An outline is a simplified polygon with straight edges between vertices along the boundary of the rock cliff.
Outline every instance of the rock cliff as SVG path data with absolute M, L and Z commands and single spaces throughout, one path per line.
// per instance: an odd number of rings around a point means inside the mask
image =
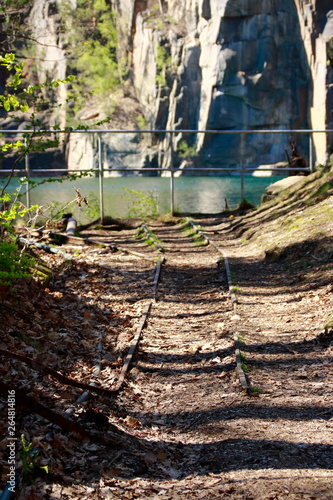
M 146 117 L 153 128 L 217 130 L 233 129 L 237 130 L 318 128 L 323 129 L 332 126 L 332 69 L 327 64 L 326 44 L 332 35 L 330 29 L 329 2 L 282 0 L 278 2 L 271 0 L 194 0 L 162 2 L 163 14 L 156 3 L 145 1 L 133 1 L 131 15 L 125 23 L 124 13 L 128 14 L 128 1 L 119 0 L 117 4 L 121 26 L 127 26 L 129 52 L 133 61 L 134 84 L 139 98 L 144 107 Z M 235 152 L 240 150 L 240 137 L 236 135 L 219 135 L 203 134 L 186 137 L 173 135 L 174 150 L 184 138 L 197 149 L 201 163 L 207 166 L 229 168 L 240 162 Z M 285 159 L 285 151 L 291 138 L 289 134 L 265 135 L 253 134 L 246 136 L 244 147 L 244 166 L 274 163 Z M 316 161 L 325 161 L 329 146 L 324 138 L 315 136 Z M 161 68 L 159 57 L 159 46 L 169 55 L 168 64 Z M 308 137 L 300 136 L 297 140 L 304 154 L 308 155 Z M 165 73 L 165 85 L 157 84 L 160 71 Z
M 262 164 L 272 164 L 286 159 L 285 151 L 293 137 L 288 133 L 259 135 L 255 130 L 322 129 L 332 128 L 332 94 L 333 90 L 332 65 L 329 50 L 333 35 L 333 17 L 329 1 L 321 0 L 163 0 L 114 0 L 120 41 L 119 54 L 127 58 L 136 95 L 140 103 L 149 128 L 157 130 L 171 129 L 176 132 L 171 135 L 157 134 L 154 138 L 154 148 L 130 135 L 126 143 L 131 155 L 138 151 L 137 166 L 143 166 L 152 161 L 162 166 L 191 167 L 202 166 L 229 169 L 239 165 L 242 150 L 244 166 L 254 168 Z M 51 75 L 56 78 L 64 78 L 66 70 L 63 41 L 56 28 L 57 1 L 34 0 L 29 21 L 36 33 L 43 32 L 42 49 L 46 62 L 41 71 L 41 78 Z M 323 163 L 332 152 L 333 137 L 327 134 L 315 134 L 313 139 L 314 147 L 314 161 Z M 204 133 L 185 134 L 179 131 L 184 129 L 221 131 L 226 130 L 253 131 L 244 135 L 244 141 L 236 134 L 227 135 Z M 304 134 L 296 137 L 299 150 L 309 159 L 309 137 Z M 120 146 L 105 138 L 105 163 L 112 162 L 113 152 Z M 184 161 L 174 154 L 184 140 L 193 153 Z M 76 152 L 69 146 L 69 157 L 80 157 L 80 145 L 71 140 Z M 90 150 L 88 164 L 93 163 L 93 155 Z M 62 124 L 65 116 L 61 115 L 57 119 Z M 88 149 L 85 139 L 82 148 Z M 135 165 L 132 155 L 130 165 Z M 125 158 L 121 166 L 127 166 Z M 62 93 L 59 99 L 66 99 Z
M 333 45 L 333 15 L 332 4 L 330 0 L 296 0 L 302 42 L 303 42 L 310 74 L 309 86 L 311 83 L 310 106 L 310 125 L 313 130 L 318 130 L 333 129 L 333 55 L 332 51 Z M 316 158 L 318 162 L 324 163 L 328 156 L 333 153 L 333 133 L 326 134 L 314 134 L 313 138 L 316 154 Z

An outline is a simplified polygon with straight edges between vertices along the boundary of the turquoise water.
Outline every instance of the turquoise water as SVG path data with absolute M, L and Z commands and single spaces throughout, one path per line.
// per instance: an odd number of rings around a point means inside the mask
M 170 184 L 170 179 L 163 177 L 117 177 L 115 178 L 104 178 L 104 215 L 115 217 L 140 216 L 145 209 L 156 208 L 160 214 L 169 213 L 171 209 Z M 176 212 L 189 213 L 215 214 L 224 210 L 227 202 L 229 208 L 233 209 L 238 205 L 241 199 L 241 180 L 239 176 L 220 177 L 183 177 L 174 178 L 174 207 Z M 88 199 L 90 207 L 86 209 L 84 203 L 81 208 L 77 207 L 73 210 L 73 206 L 69 206 L 67 210 L 73 212 L 82 222 L 98 218 L 99 194 L 99 178 L 84 178 L 73 181 L 64 180 L 62 183 L 58 182 L 44 184 L 31 190 L 30 197 L 30 204 L 37 204 L 47 207 L 53 204 L 53 212 L 59 207 L 71 202 L 76 196 L 75 188 L 79 189 L 82 196 Z M 259 177 L 245 176 L 244 185 L 245 199 L 256 205 L 260 204 L 261 197 L 266 186 L 282 178 L 280 177 Z M 13 179 L 10 186 L 12 192 L 19 184 L 18 179 Z M 36 181 L 44 180 L 41 178 L 32 178 Z M 27 199 L 23 197 L 23 203 Z

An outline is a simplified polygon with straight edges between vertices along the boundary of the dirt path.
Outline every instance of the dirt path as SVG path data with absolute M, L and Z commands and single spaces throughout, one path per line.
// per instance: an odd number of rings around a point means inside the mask
M 238 301 L 236 316 L 230 298 L 224 266 L 218 263 L 220 256 L 212 246 L 197 246 L 180 230 L 182 226 L 153 222 L 148 225 L 164 246 L 165 258 L 157 290 L 157 301 L 152 304 L 149 318 L 124 389 L 112 403 L 95 399 L 92 403 L 106 414 L 112 427 L 125 438 L 127 444 L 115 450 L 92 444 L 84 444 L 85 455 L 68 457 L 71 466 L 63 481 L 47 481 L 40 488 L 44 495 L 35 498 L 203 499 L 224 498 L 247 499 L 333 499 L 332 485 L 333 473 L 332 336 L 323 332 L 325 316 L 333 301 L 331 285 L 326 280 L 315 284 L 303 279 L 299 269 L 286 269 L 284 263 L 264 260 L 260 249 L 233 238 L 226 220 L 201 220 L 201 227 L 228 255 Z M 123 321 L 117 324 L 117 335 L 109 331 L 104 349 L 104 363 L 100 378 L 102 384 L 113 384 L 117 353 L 123 358 L 145 304 L 151 299 L 155 264 L 130 255 L 121 256 L 87 246 L 77 260 L 78 268 L 85 262 L 85 273 L 94 273 L 100 309 L 111 303 L 118 314 L 123 313 Z M 112 232 L 112 243 L 155 257 L 159 254 L 134 237 L 134 229 Z M 252 396 L 247 395 L 242 388 L 235 370 L 234 329 L 240 334 L 243 366 L 249 384 L 253 389 Z M 86 231 L 86 235 L 103 240 L 110 239 L 110 233 Z M 116 272 L 109 278 L 103 266 L 111 266 Z
M 331 348 L 315 340 L 322 332 L 325 310 L 332 299 L 325 286 L 315 291 L 309 287 L 291 286 L 296 277 L 285 273 L 279 264 L 263 261 L 257 250 L 225 237 L 221 226 L 206 225 L 207 234 L 228 254 L 237 289 L 239 318 L 235 318 L 229 295 L 224 269 L 217 265 L 219 256 L 211 246 L 196 246 L 176 228 L 156 224 L 150 226 L 165 247 L 166 262 L 158 289 L 158 302 L 154 305 L 140 347 L 135 367 L 132 371 L 129 388 L 122 397 L 121 409 L 140 422 L 140 437 L 149 443 L 149 453 L 141 455 L 142 467 L 149 479 L 137 479 L 130 485 L 131 495 L 140 497 L 137 489 L 144 485 L 146 498 L 308 498 L 333 498 L 331 488 L 333 459 L 332 426 Z M 259 397 L 249 397 L 242 391 L 235 369 L 233 333 L 236 326 L 244 341 L 242 349 L 250 385 L 260 390 Z M 117 482 L 127 491 L 128 483 Z

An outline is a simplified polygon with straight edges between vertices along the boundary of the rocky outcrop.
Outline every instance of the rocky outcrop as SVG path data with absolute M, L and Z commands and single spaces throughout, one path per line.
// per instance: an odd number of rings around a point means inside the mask
M 332 3 L 328 0 L 319 1 L 317 0 L 296 0 L 297 7 L 302 38 L 311 76 L 312 88 L 310 106 L 310 123 L 312 129 L 317 130 L 333 129 L 333 57 L 330 61 L 329 50 L 329 43 L 333 48 L 333 16 Z M 333 153 L 333 133 L 327 134 L 314 134 L 313 139 L 317 162 L 324 164 L 328 156 Z
M 327 93 L 328 79 L 332 78 L 326 70 L 326 42 L 328 2 L 282 0 L 278 2 L 271 0 L 191 0 L 163 2 L 163 15 L 153 2 L 133 0 L 131 13 L 128 17 L 128 0 L 118 0 L 120 23 L 125 24 L 125 12 L 131 41 L 128 47 L 133 63 L 133 77 L 138 96 L 144 107 L 146 117 L 152 128 L 217 130 L 308 129 L 314 124 L 323 130 L 329 123 L 330 99 Z M 197 149 L 200 159 L 199 165 L 226 168 L 239 164 L 240 139 L 239 135 L 197 134 L 185 137 L 175 133 L 173 140 L 174 151 L 184 138 Z M 289 134 L 263 135 L 254 133 L 245 137 L 243 151 L 245 165 L 250 167 L 285 160 L 285 150 L 292 138 Z M 308 157 L 308 137 L 297 136 L 299 149 Z M 321 161 L 326 153 L 315 139 L 317 159 Z M 167 149 L 168 143 L 164 141 L 163 147 Z M 165 80 L 161 84 L 161 72 Z M 161 54 L 166 54 L 162 61 Z
M 60 25 L 62 20 L 60 14 L 61 0 L 34 0 L 27 22 L 31 32 L 31 38 L 37 41 L 34 46 L 35 54 L 34 60 L 39 82 L 42 83 L 53 80 L 61 80 L 67 77 L 66 44 L 66 35 Z M 57 90 L 56 100 L 59 105 L 57 112 L 52 114 L 51 121 L 51 125 L 56 124 L 63 128 L 66 126 L 66 111 L 65 107 L 67 96 L 66 88 L 64 84 L 60 84 Z M 75 6 L 75 0 L 69 0 L 73 7 Z
M 121 141 L 127 152 L 122 155 L 121 167 L 141 167 L 152 165 L 181 167 L 183 173 L 190 167 L 209 167 L 231 169 L 242 164 L 249 168 L 286 161 L 285 151 L 294 137 L 289 132 L 260 134 L 255 130 L 323 129 L 332 128 L 332 63 L 327 49 L 333 36 L 331 4 L 327 0 L 189 0 L 114 0 L 112 5 L 116 9 L 119 34 L 119 57 L 126 57 L 131 78 L 149 129 L 162 130 L 169 129 L 176 132 L 171 135 L 155 134 L 151 141 L 142 141 L 139 134 Z M 38 67 L 39 80 L 43 82 L 48 78 L 63 79 L 66 75 L 66 38 L 59 26 L 61 0 L 34 0 L 29 18 L 33 36 L 39 41 L 36 45 L 37 58 L 44 62 Z M 71 168 L 90 168 L 96 165 L 96 152 L 91 139 L 70 140 L 67 153 Z M 323 163 L 331 152 L 332 136 L 316 133 L 313 138 L 314 148 L 314 161 Z M 118 137 L 103 137 L 105 165 L 116 166 L 119 159 Z M 298 150 L 309 160 L 309 136 L 298 134 L 296 138 Z M 184 140 L 192 152 L 192 158 L 181 157 L 176 153 Z M 61 127 L 65 124 L 64 110 L 52 117 Z M 66 102 L 65 87 L 59 87 L 58 102 Z M 244 131 L 243 138 L 238 134 L 222 134 L 227 130 Z M 215 132 L 184 134 L 185 129 Z
M 301 180 L 305 178 L 304 177 L 296 175 L 294 175 L 280 180 L 266 187 L 263 195 L 262 196 L 261 202 L 263 203 L 271 200 L 278 196 L 283 190 L 289 188 Z

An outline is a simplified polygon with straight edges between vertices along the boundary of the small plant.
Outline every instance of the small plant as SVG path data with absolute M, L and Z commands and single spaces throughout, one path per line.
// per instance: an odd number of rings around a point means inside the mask
M 238 210 L 242 211 L 246 211 L 251 210 L 257 208 L 252 203 L 245 199 L 238 205 Z
M 182 232 L 188 237 L 192 237 L 196 235 L 197 234 L 195 230 L 192 227 L 189 226 L 181 228 L 181 232 Z
M 148 123 L 146 119 L 141 115 L 138 115 L 136 118 L 136 120 L 139 130 L 145 130 L 147 129 Z
M 158 217 L 159 213 L 158 206 L 158 195 L 153 191 L 146 193 L 127 188 L 124 188 L 125 193 L 126 194 L 122 195 L 127 197 L 128 203 L 131 207 L 128 211 L 128 217 L 137 218 L 145 218 L 149 217 L 154 218 Z
M 87 196 L 87 203 L 83 210 L 85 216 L 90 220 L 95 220 L 99 218 L 100 216 L 100 207 L 98 199 L 96 197 L 93 192 L 89 192 Z
M 248 372 L 249 370 L 247 363 L 247 361 L 245 355 L 242 353 L 240 353 L 241 367 L 244 372 Z
M 234 275 L 233 271 L 230 272 L 231 280 L 231 285 L 232 283 L 233 287 L 238 285 L 235 284 L 237 284 L 237 280 L 235 274 Z
M 189 223 L 189 220 L 184 219 L 180 221 L 182 224 L 180 231 L 184 233 L 188 238 L 192 238 L 193 242 L 195 246 L 204 246 L 208 244 L 208 243 L 205 237 L 195 228 Z
M 259 394 L 261 391 L 258 387 L 252 386 L 250 386 L 249 389 L 250 394 Z
M 246 363 L 242 362 L 241 365 L 242 370 L 246 373 L 249 371 L 248 367 Z
M 167 84 L 167 74 L 171 66 L 171 57 L 164 46 L 159 45 L 157 46 L 156 65 L 156 81 L 161 87 L 165 87 Z
M 61 220 L 66 212 L 68 211 L 65 209 L 69 207 L 64 207 L 62 203 L 56 201 L 52 201 L 48 206 L 48 209 L 49 219 L 54 221 L 57 222 Z
M 189 146 L 185 140 L 183 140 L 180 144 L 177 151 L 178 156 L 183 159 L 192 158 L 198 156 L 198 154 L 195 148 L 196 147 Z
M 0 240 L 0 285 L 10 285 L 13 281 L 13 280 L 31 277 L 31 269 L 35 264 L 35 259 L 19 248 L 16 242 L 4 239 Z
M 244 336 L 240 334 L 238 334 L 238 339 L 239 343 L 244 344 L 246 343 L 246 340 Z
M 162 245 L 161 246 L 161 242 L 156 236 L 151 229 L 150 229 L 144 224 L 143 224 L 137 229 L 136 233 L 136 237 L 139 239 L 144 239 L 147 245 L 156 247 L 159 251 L 164 251 L 164 249 Z
M 23 481 L 30 482 L 34 473 L 35 473 L 37 469 L 41 469 L 48 473 L 48 466 L 41 466 L 38 460 L 39 454 L 39 450 L 32 450 L 33 445 L 31 442 L 27 444 L 24 434 L 21 434 L 21 450 L 19 453 L 22 463 L 22 471 Z
M 209 243 L 207 241 L 201 234 L 197 233 L 196 234 L 193 238 L 193 242 L 195 246 L 205 246 Z
M 0 213 L 0 284 L 5 285 L 9 285 L 13 280 L 17 279 L 26 278 L 31 276 L 30 270 L 35 264 L 35 259 L 27 254 L 24 250 L 18 246 L 12 225 L 18 217 L 24 217 L 31 214 L 32 211 L 38 209 L 37 205 L 28 209 L 17 200 L 12 203 L 12 194 L 5 193 L 0 196 L 0 201 L 3 205 L 3 209 Z
M 174 225 L 178 223 L 176 222 L 180 222 L 170 213 L 165 213 L 167 214 L 162 214 L 160 217 L 161 222 L 165 223 L 163 224 Z

